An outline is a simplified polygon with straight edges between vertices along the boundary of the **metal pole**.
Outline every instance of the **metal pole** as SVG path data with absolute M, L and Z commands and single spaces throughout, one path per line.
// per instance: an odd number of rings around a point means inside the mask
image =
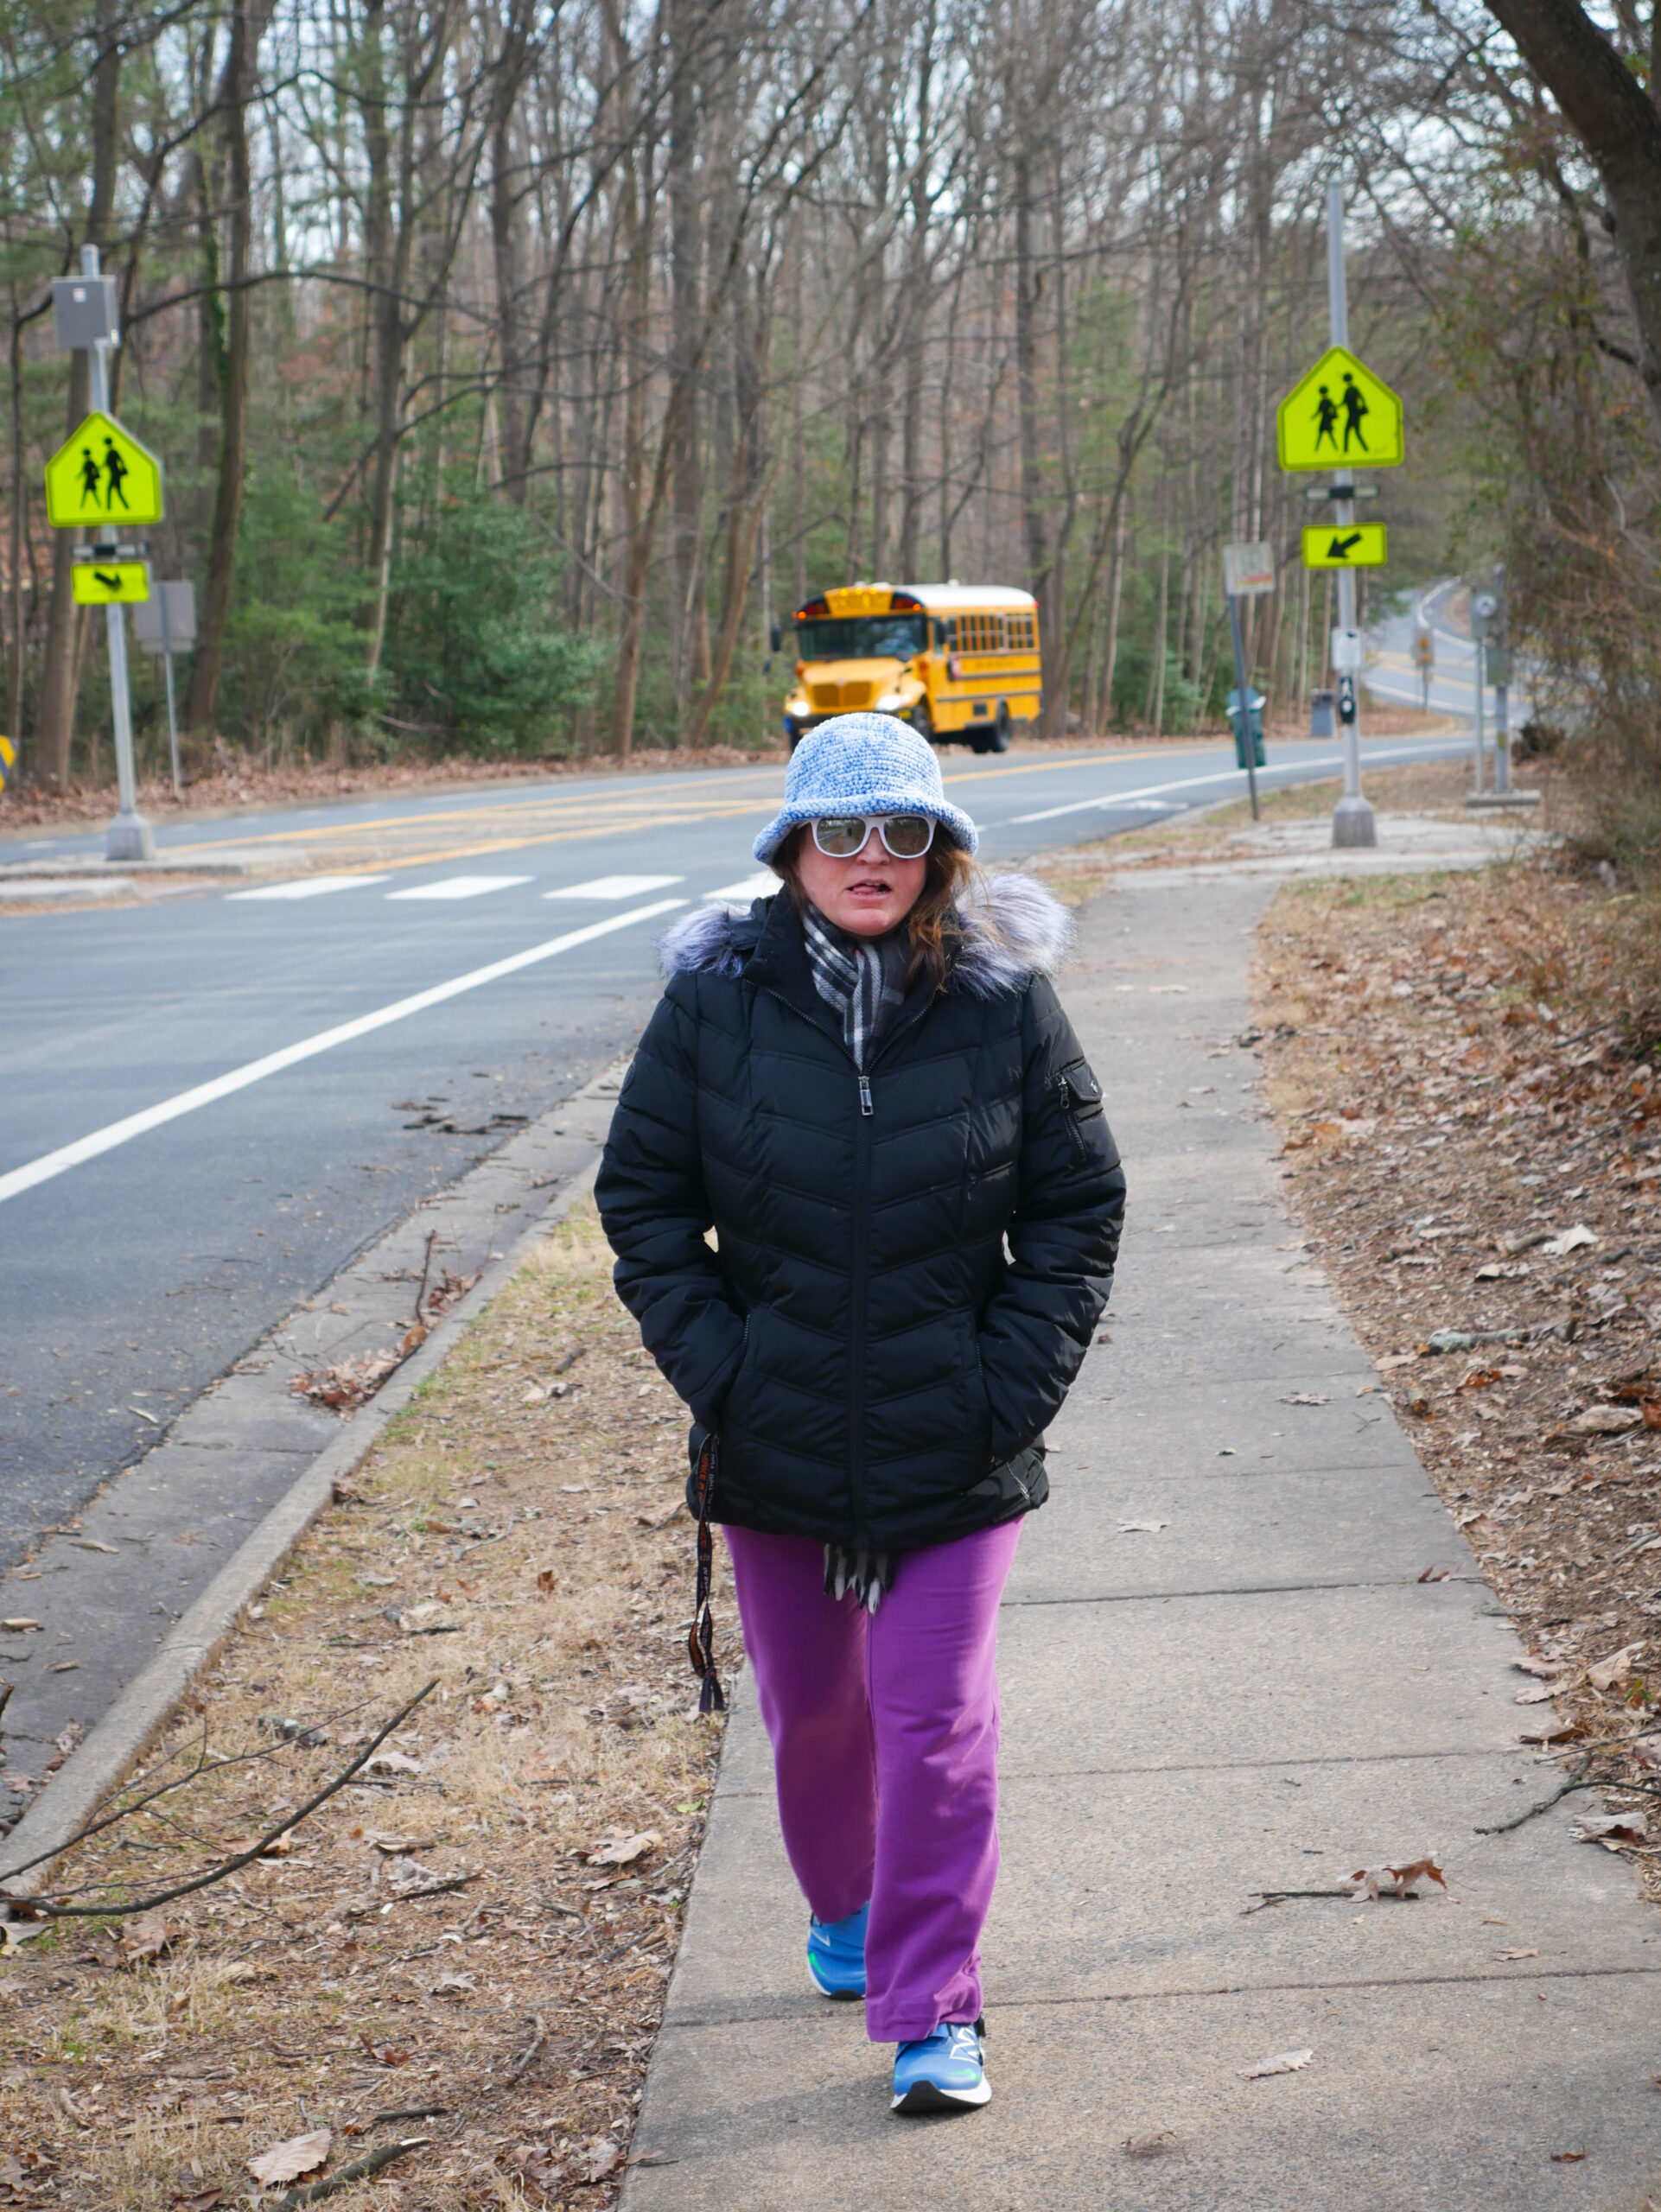
M 169 586 L 164 582 L 159 585 L 163 671 L 169 725 L 171 779 L 175 798 L 180 798 L 182 794 L 169 620 Z
M 1351 719 L 1342 723 L 1344 747 L 1344 795 L 1333 813 L 1333 847 L 1372 847 L 1378 842 L 1374 811 L 1361 792 L 1359 742 L 1359 672 L 1352 678 L 1352 698 L 1357 702 Z M 1347 308 L 1343 232 L 1344 207 L 1342 181 L 1335 178 L 1328 183 L 1327 196 L 1327 251 L 1330 342 L 1335 346 L 1348 346 Z M 1340 530 L 1353 524 L 1352 472 L 1347 467 L 1333 470 L 1335 527 Z M 1348 633 L 1356 629 L 1355 579 L 1352 569 L 1338 570 L 1339 628 Z
M 154 858 L 155 848 L 151 825 L 137 813 L 124 617 L 122 607 L 116 603 L 106 606 L 105 619 L 118 785 L 118 810 L 106 833 L 105 860 L 123 862 Z M 109 412 L 109 340 L 99 340 L 90 351 L 92 405 L 95 412 Z M 81 274 L 91 276 L 99 274 L 99 251 L 94 245 L 80 248 Z M 106 521 L 97 529 L 96 543 L 99 549 L 114 551 L 118 541 L 113 524 Z
M 1260 821 L 1259 798 L 1255 770 L 1255 741 L 1252 730 L 1250 696 L 1238 599 L 1234 592 L 1227 594 L 1236 672 L 1239 720 L 1237 728 L 1246 766 L 1253 822 Z
M 1505 565 L 1495 563 L 1492 588 L 1499 605 L 1493 626 L 1501 658 L 1499 665 L 1505 679 L 1494 683 L 1495 792 L 1505 794 L 1511 789 L 1509 744 L 1509 634 L 1505 593 Z
M 1474 741 L 1473 791 L 1478 797 L 1483 793 L 1485 780 L 1484 677 L 1484 639 L 1480 618 L 1473 621 L 1473 662 L 1474 692 L 1473 737 Z

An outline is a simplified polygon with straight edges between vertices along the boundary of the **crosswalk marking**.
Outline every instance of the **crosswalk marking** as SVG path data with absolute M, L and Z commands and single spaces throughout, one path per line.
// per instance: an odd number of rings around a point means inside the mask
M 455 900 L 470 899 L 533 880 L 525 875 L 462 875 L 412 887 L 386 894 L 389 900 Z
M 764 870 L 741 880 L 703 894 L 706 900 L 748 905 L 754 898 L 767 895 L 780 887 L 780 879 L 770 870 Z
M 300 900 L 361 887 L 379 884 L 391 880 L 389 874 L 315 875 L 229 893 L 232 900 Z
M 619 874 L 543 893 L 544 899 L 581 899 L 620 901 L 675 885 L 684 880 L 678 874 Z

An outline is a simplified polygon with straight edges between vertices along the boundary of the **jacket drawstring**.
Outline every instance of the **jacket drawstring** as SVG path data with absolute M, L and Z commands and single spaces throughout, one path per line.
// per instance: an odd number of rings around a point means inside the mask
M 718 1442 L 714 1433 L 707 1434 L 699 1448 L 695 1474 L 697 1510 L 697 1563 L 694 1620 L 689 1634 L 688 1650 L 692 1670 L 701 1681 L 698 1711 L 702 1714 L 725 1711 L 726 1702 L 714 1662 L 711 1599 L 714 1548 L 710 1517 L 718 1465 Z

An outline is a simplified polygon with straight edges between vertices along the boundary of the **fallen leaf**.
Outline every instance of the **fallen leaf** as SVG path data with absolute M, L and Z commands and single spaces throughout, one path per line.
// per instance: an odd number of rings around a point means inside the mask
M 409 2063 L 414 2055 L 410 2050 L 397 2048 L 389 2044 L 375 2044 L 366 2034 L 360 2032 L 359 2037 L 360 2045 L 377 2065 L 389 2069 L 398 2068 Z
M 1170 1524 L 1162 1521 L 1141 1521 L 1118 1523 L 1118 1533 L 1159 1533 Z
M 151 1914 L 127 1922 L 121 1931 L 121 1948 L 124 1963 L 131 1965 L 160 1956 L 169 1946 L 170 1936 L 165 1918 L 161 1914 Z
M 1295 1391 L 1281 1395 L 1280 1402 L 1289 1405 L 1313 1407 L 1323 1406 L 1330 1402 L 1328 1395 L 1302 1391 Z
M 601 1839 L 589 1852 L 588 1860 L 590 1865 L 622 1866 L 628 1865 L 646 1854 L 662 1841 L 658 1831 L 647 1830 L 627 1834 L 612 1834 Z
M 294 1848 L 293 1834 L 291 1831 L 271 1839 L 260 1851 L 259 1856 L 265 1859 L 283 1858 L 290 1855 Z M 224 1847 L 226 1856 L 235 1856 L 254 1850 L 260 1841 L 259 1836 L 251 1834 L 227 1842 Z
M 537 1576 L 537 1586 L 539 1591 L 550 1594 L 557 1591 L 558 1584 L 556 1570 L 550 1566 L 538 1570 Z
M 1531 1654 L 1514 1660 L 1512 1663 L 1519 1670 L 1538 1677 L 1556 1676 L 1562 1673 L 1561 1662 L 1548 1660 Z
M 1578 1224 L 1563 1232 L 1542 1243 L 1539 1249 L 1543 1257 L 1562 1257 L 1576 1250 L 1595 1245 L 1600 1240 L 1598 1235 L 1584 1224 Z
M 1164 2129 L 1152 2133 L 1130 2136 L 1123 2139 L 1122 2148 L 1130 2157 L 1149 2158 L 1176 2152 L 1181 2147 L 1179 2139 L 1173 2130 Z
M 1643 1413 L 1639 1407 L 1597 1404 L 1587 1408 L 1563 1424 L 1562 1433 L 1573 1435 L 1620 1434 L 1644 1425 Z
M 1416 1580 L 1420 1584 L 1442 1581 L 1449 1578 L 1450 1570 L 1443 1567 L 1435 1566 L 1423 1569 Z
M 431 1987 L 431 1993 L 449 1995 L 458 1998 L 473 1993 L 475 1987 L 475 1979 L 470 1973 L 455 1974 L 447 1972 L 440 1975 Z
M 1313 2050 L 1307 2048 L 1282 2053 L 1263 2060 L 1246 2069 L 1239 2070 L 1240 2078 L 1252 2080 L 1278 2075 L 1301 2070 L 1310 2063 L 1314 2056 Z
M 1404 1894 L 1414 1883 L 1422 1879 L 1434 1880 L 1447 1891 L 1448 1885 L 1444 1875 L 1431 1856 L 1428 1855 L 1402 1866 L 1391 1866 L 1386 1869 L 1394 1880 L 1398 1891 Z
M 1576 1826 L 1576 1840 L 1618 1844 L 1621 1842 L 1641 1844 L 1648 1840 L 1647 1823 L 1641 1814 L 1624 1813 L 1613 1815 L 1581 1816 Z
M 1633 1659 L 1644 1651 L 1645 1644 L 1640 1641 L 1625 1647 L 1588 1669 L 1588 1680 L 1593 1688 L 1603 1693 L 1627 1681 Z
M 1374 1360 L 1373 1364 L 1378 1372 L 1385 1373 L 1411 1363 L 1420 1356 L 1415 1352 L 1404 1352 L 1387 1355 Z
M 279 2144 L 247 2162 L 247 2170 L 264 2187 L 273 2187 L 291 2182 L 326 2164 L 334 2141 L 331 2130 L 326 2126 Z
M 637 1516 L 639 1525 L 653 1531 L 660 1530 L 684 1511 L 684 1500 L 678 1497 L 671 1503 L 652 1513 L 643 1513 Z
M 591 2184 L 600 2182 L 613 2171 L 622 2154 L 618 2145 L 608 2139 L 598 2139 L 587 2145 L 578 2156 L 578 2163 L 582 2179 Z
M 1535 1958 L 1540 1955 L 1537 1948 L 1527 1947 L 1518 1947 L 1504 1949 L 1495 1955 L 1499 1961 L 1516 1961 Z
M 193 2195 L 173 2197 L 172 2203 L 181 2212 L 216 2212 L 216 2209 L 227 2202 L 224 2191 L 218 2188 L 211 2188 Z M 3 2173 L 0 2171 L 0 2180 L 4 2178 Z
M 1585 2148 L 1575 2151 L 1568 2151 L 1550 2154 L 1554 2163 L 1577 2163 L 1585 2160 L 1588 2155 Z
M 1531 1273 L 1527 1263 L 1519 1262 L 1494 1262 L 1484 1265 L 1475 1271 L 1474 1281 L 1482 1281 L 1524 1279 Z
M 1513 1701 L 1519 1705 L 1531 1706 L 1550 1701 L 1562 1688 L 1561 1681 L 1537 1684 L 1517 1694 Z
M 1578 1732 L 1580 1724 L 1575 1720 L 1552 1714 L 1543 1715 L 1529 1724 L 1518 1732 L 1518 1740 L 1524 1743 L 1548 1744 L 1567 1738 Z
M 528 1786 L 536 1786 L 570 1778 L 582 1747 L 579 1739 L 570 1735 L 548 1738 L 527 1759 L 520 1770 L 520 1782 Z
M 39 1630 L 41 1624 L 36 1619 L 20 1617 L 0 1618 L 0 1630 L 10 1632 L 24 1632 Z
M 1180 983 L 1165 983 L 1149 986 L 1150 995 L 1182 995 L 1187 993 L 1188 986 Z
M 415 1776 L 423 1772 L 421 1763 L 407 1755 L 393 1751 L 382 1751 L 376 1752 L 367 1763 L 364 1771 Z

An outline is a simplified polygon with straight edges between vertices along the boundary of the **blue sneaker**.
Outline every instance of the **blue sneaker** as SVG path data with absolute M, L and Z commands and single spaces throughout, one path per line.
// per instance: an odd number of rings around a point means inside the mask
M 986 2105 L 992 2093 L 984 2074 L 981 2043 L 981 2021 L 973 2024 L 942 2023 L 927 2038 L 898 2044 L 894 2075 L 893 2112 L 907 2114 L 969 2110 Z
M 832 1999 L 862 1999 L 866 1993 L 865 1942 L 869 1904 L 835 1923 L 826 1923 L 811 1917 L 806 1954 L 810 1974 L 818 1991 Z

